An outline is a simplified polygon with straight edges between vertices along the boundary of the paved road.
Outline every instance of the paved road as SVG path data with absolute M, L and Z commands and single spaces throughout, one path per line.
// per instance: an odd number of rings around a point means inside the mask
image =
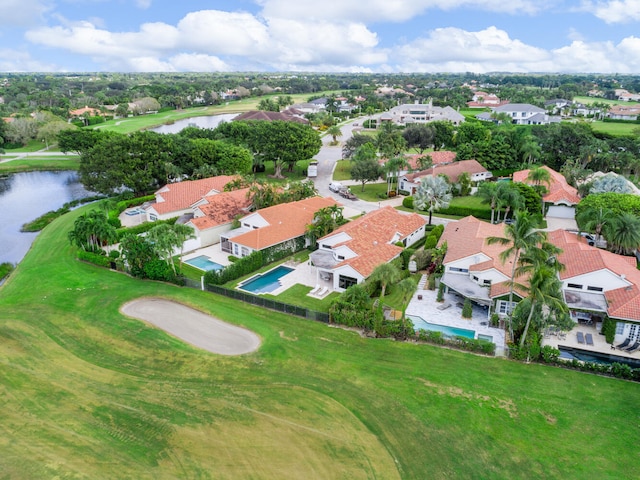
M 363 212 L 369 212 L 388 205 L 395 207 L 401 205 L 403 197 L 399 196 L 392 199 L 384 200 L 377 202 L 369 202 L 358 199 L 356 201 L 345 199 L 338 194 L 329 190 L 329 185 L 332 180 L 334 171 L 337 161 L 342 160 L 342 144 L 352 136 L 355 128 L 356 131 L 362 127 L 354 126 L 354 123 L 361 124 L 362 119 L 360 118 L 349 122 L 340 126 L 342 133 L 342 137 L 338 137 L 340 141 L 338 146 L 331 145 L 332 137 L 327 135 L 322 137 L 323 145 L 320 151 L 315 157 L 318 161 L 318 174 L 314 181 L 315 186 L 321 196 L 334 198 L 355 214 Z M 432 219 L 432 224 L 446 224 L 452 220 L 433 216 Z M 344 185 L 360 186 L 360 182 L 348 181 L 340 181 Z M 358 192 L 356 188 L 351 189 L 357 195 Z M 428 215 L 421 215 L 428 220 Z M 347 217 L 347 210 L 345 214 Z

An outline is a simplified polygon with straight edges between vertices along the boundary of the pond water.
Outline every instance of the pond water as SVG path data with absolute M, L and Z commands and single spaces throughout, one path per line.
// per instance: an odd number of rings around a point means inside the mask
M 69 201 L 86 197 L 91 195 L 78 181 L 77 173 L 73 171 L 63 171 L 59 172 L 33 172 L 19 173 L 0 178 L 0 263 L 7 262 L 16 264 L 22 260 L 38 233 L 26 233 L 20 232 L 22 225 L 36 219 L 43 214 L 61 207 Z
M 218 114 L 220 115 L 203 116 L 193 117 L 176 121 L 173 124 L 161 126 L 150 130 L 159 133 L 178 133 L 183 129 L 190 126 L 194 126 L 205 129 L 212 129 L 218 126 L 222 121 L 230 121 L 239 114 Z

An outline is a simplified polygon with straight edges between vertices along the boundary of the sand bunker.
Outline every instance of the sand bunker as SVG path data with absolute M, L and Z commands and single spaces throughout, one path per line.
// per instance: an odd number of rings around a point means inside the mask
M 145 321 L 192 345 L 214 353 L 225 355 L 238 355 L 255 351 L 260 345 L 260 339 L 255 333 L 240 327 L 229 324 L 205 314 L 199 311 L 172 301 L 162 299 L 144 298 L 127 303 L 121 307 L 121 312 L 128 316 Z

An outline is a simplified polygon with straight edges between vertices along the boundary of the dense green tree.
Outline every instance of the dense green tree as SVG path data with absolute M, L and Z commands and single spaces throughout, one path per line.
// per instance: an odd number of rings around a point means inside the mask
M 79 170 L 80 180 L 88 190 L 106 194 L 112 194 L 124 188 L 133 192 L 137 195 L 143 195 L 156 190 L 165 182 L 167 172 L 165 167 L 167 163 L 172 163 L 171 138 L 151 132 L 137 132 L 131 135 L 108 135 L 101 137 L 95 145 L 82 154 Z
M 389 122 L 387 122 L 382 124 L 381 128 L 380 128 L 376 137 L 376 145 L 382 157 L 388 159 L 399 156 L 406 148 L 406 142 L 402 134 L 401 130 Z
M 145 266 L 154 260 L 159 258 L 155 252 L 152 245 L 143 237 L 131 234 L 126 234 L 121 240 L 120 245 L 121 255 L 131 274 L 135 277 L 143 278 L 146 277 Z
M 360 182 L 362 186 L 361 191 L 364 191 L 365 184 L 368 182 L 373 182 L 378 180 L 384 174 L 384 170 L 375 157 L 361 160 L 354 161 L 351 166 L 351 170 L 350 174 L 352 179 Z
M 407 148 L 415 148 L 421 154 L 433 146 L 435 137 L 435 129 L 429 124 L 410 124 L 401 132 L 406 142 Z
M 357 133 L 354 133 L 348 140 L 344 142 L 342 150 L 342 157 L 345 159 L 350 159 L 360 146 L 367 144 L 371 144 L 375 147 L 374 139 L 370 136 Z
M 252 130 L 248 146 L 262 162 L 274 162 L 274 178 L 283 178 L 282 169 L 284 165 L 289 165 L 289 171 L 293 171 L 293 167 L 298 161 L 310 159 L 319 152 L 322 143 L 317 132 L 310 126 L 294 122 L 278 121 L 269 122 L 265 121 L 250 122 Z
M 119 135 L 117 134 L 111 134 L 102 132 L 98 130 L 91 130 L 76 128 L 72 129 L 60 131 L 57 136 L 58 145 L 61 151 L 65 153 L 72 152 L 81 155 L 96 144 L 100 140 L 109 135 Z
M 435 152 L 444 148 L 451 148 L 453 145 L 453 139 L 455 131 L 454 126 L 450 121 L 437 121 L 433 121 L 428 124 L 434 129 L 435 133 L 433 141 L 434 148 Z

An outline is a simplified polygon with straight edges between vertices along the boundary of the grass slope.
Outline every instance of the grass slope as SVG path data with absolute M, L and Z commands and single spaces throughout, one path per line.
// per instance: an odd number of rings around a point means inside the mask
M 480 357 L 430 346 L 362 338 L 355 333 L 259 309 L 199 291 L 152 282 L 144 282 L 76 261 L 65 237 L 83 207 L 56 220 L 41 233 L 27 256 L 0 291 L 0 470 L 5 478 L 303 478 L 307 479 L 538 478 L 627 478 L 635 469 L 640 430 L 637 420 L 640 387 L 636 384 L 559 369 Z M 145 295 L 174 299 L 259 333 L 263 346 L 254 354 L 226 358 L 198 350 L 144 323 L 119 314 L 122 303 Z

